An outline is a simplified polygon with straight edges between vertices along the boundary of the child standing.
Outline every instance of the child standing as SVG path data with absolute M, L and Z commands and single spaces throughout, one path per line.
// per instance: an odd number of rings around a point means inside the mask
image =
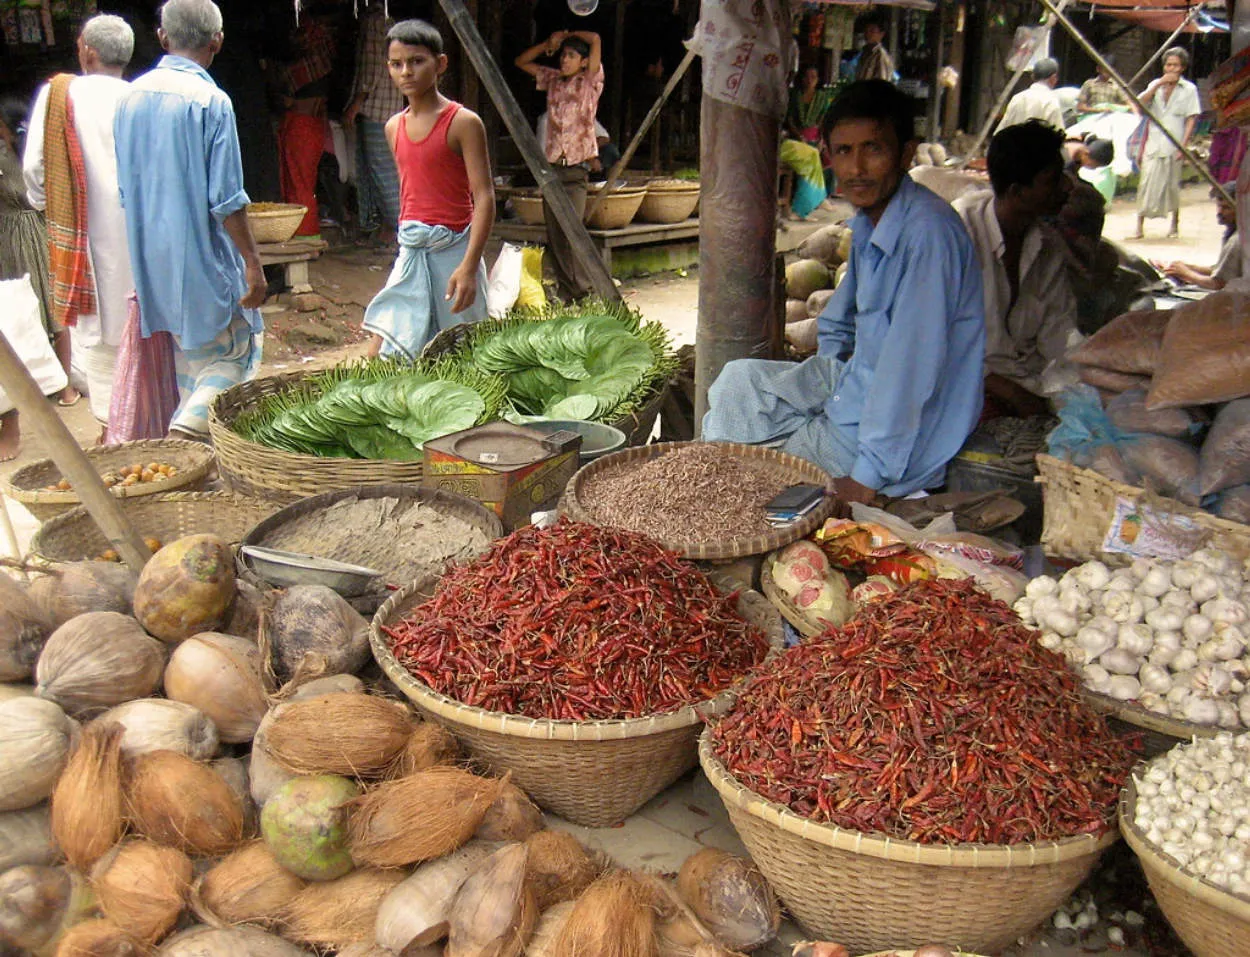
M 515 65 L 536 78 L 538 88 L 548 93 L 548 120 L 544 148 L 547 160 L 553 165 L 579 217 L 584 216 L 590 163 L 598 157 L 599 150 L 595 130 L 595 118 L 604 83 L 599 34 L 587 31 L 556 31 L 547 40 L 528 49 L 515 60 Z M 574 254 L 571 243 L 544 202 L 549 248 L 562 295 L 572 299 L 584 298 L 592 292 L 592 281 Z M 559 69 L 533 63 L 540 55 L 553 56 L 559 53 Z
M 448 66 L 441 35 L 432 25 L 419 19 L 397 22 L 388 33 L 388 70 L 393 81 L 410 105 L 386 123 L 386 138 L 396 158 L 400 182 L 399 253 L 387 283 L 366 309 L 363 326 L 373 337 L 370 353 L 415 359 L 438 331 L 463 322 L 478 321 L 486 317 L 486 273 L 481 258 L 494 221 L 494 192 L 484 127 L 478 115 L 440 94 L 437 82 Z

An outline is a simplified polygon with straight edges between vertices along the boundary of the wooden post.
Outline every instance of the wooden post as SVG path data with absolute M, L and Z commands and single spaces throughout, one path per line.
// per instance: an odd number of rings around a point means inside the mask
M 941 126 L 941 102 L 943 89 L 939 81 L 943 60 L 943 48 L 945 41 L 945 6 L 939 3 L 931 15 L 930 25 L 936 20 L 936 35 L 933 40 L 934 48 L 934 58 L 931 76 L 928 124 L 927 133 L 929 141 L 934 142 L 940 140 Z
M 624 115 L 624 60 L 625 26 L 627 0 L 617 0 L 612 53 L 612 100 L 609 121 L 609 130 L 614 140 L 619 143 L 623 132 L 622 119 Z
M 0 382 L 20 413 L 24 425 L 31 431 L 37 432 L 48 445 L 53 460 L 65 479 L 69 481 L 88 512 L 125 563 L 138 573 L 151 555 L 142 538 L 127 519 L 118 501 L 107 489 L 87 457 L 46 399 L 35 381 L 4 335 L 0 333 Z
M 534 133 L 495 61 L 487 49 L 463 0 L 438 0 L 483 85 L 491 97 L 556 219 L 568 238 L 574 254 L 581 262 L 591 279 L 596 294 L 608 301 L 621 301 L 621 295 L 557 175 L 547 161 Z
M 965 56 L 966 22 L 967 6 L 961 2 L 956 8 L 949 64 L 959 75 L 956 85 L 947 92 L 943 122 L 943 134 L 948 136 L 953 134 L 958 127 L 962 93 L 965 86 L 964 74 Z
M 462 68 L 460 78 L 461 102 L 480 115 L 480 84 L 475 70 Z M 467 9 L 474 22 L 478 22 L 479 16 L 479 5 L 478 0 L 465 0 Z

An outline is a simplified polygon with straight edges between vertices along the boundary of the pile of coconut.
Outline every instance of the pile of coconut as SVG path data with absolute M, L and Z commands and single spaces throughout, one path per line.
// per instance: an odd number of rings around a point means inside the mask
M 852 234 L 848 224 L 838 223 L 824 226 L 805 239 L 798 248 L 799 259 L 786 267 L 785 282 L 787 300 L 785 305 L 786 339 L 796 354 L 803 356 L 815 353 L 817 344 L 817 319 L 845 274 L 850 254 Z
M 231 549 L 216 537 L 197 534 L 162 547 L 138 576 L 114 563 L 90 562 L 61 566 L 26 583 L 0 574 L 0 789 L 0 954 L 112 957 L 157 953 L 177 957 L 274 957 L 318 953 L 472 957 L 601 953 L 711 957 L 764 942 L 776 933 L 777 909 L 770 890 L 750 863 L 725 855 L 691 858 L 676 889 L 651 876 L 618 871 L 567 833 L 546 830 L 541 812 L 510 781 L 476 774 L 463 764 L 455 739 L 438 725 L 421 721 L 376 672 L 369 686 L 368 623 L 335 592 L 317 585 L 260 593 L 235 579 Z M 606 950 L 593 942 L 635 939 L 647 941 L 640 949 Z

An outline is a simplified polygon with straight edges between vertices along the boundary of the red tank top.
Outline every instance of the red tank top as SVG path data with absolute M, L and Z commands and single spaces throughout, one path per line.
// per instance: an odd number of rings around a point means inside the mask
M 403 111 L 395 140 L 395 148 L 400 184 L 400 221 L 416 220 L 429 225 L 443 225 L 460 232 L 470 224 L 473 211 L 472 197 L 464 159 L 447 145 L 448 128 L 461 107 L 460 103 L 452 102 L 438 117 L 430 133 L 421 141 L 412 141 L 407 131 L 408 108 Z

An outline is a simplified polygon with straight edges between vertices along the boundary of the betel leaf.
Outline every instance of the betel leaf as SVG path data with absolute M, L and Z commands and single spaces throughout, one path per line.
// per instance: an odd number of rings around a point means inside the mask
M 590 420 L 595 416 L 599 406 L 599 401 L 594 395 L 572 395 L 551 404 L 545 411 L 545 417 L 553 419 L 567 419 Z
M 446 381 L 433 381 L 419 384 L 410 389 L 407 396 L 407 415 L 401 419 L 388 419 L 387 424 L 400 433 L 419 450 L 427 440 L 472 427 L 485 409 L 485 402 L 479 394 L 466 386 Z
M 416 447 L 404 436 L 382 425 L 372 425 L 348 430 L 344 437 L 358 457 L 369 459 L 382 459 L 402 461 L 411 461 L 423 458 L 423 451 Z

